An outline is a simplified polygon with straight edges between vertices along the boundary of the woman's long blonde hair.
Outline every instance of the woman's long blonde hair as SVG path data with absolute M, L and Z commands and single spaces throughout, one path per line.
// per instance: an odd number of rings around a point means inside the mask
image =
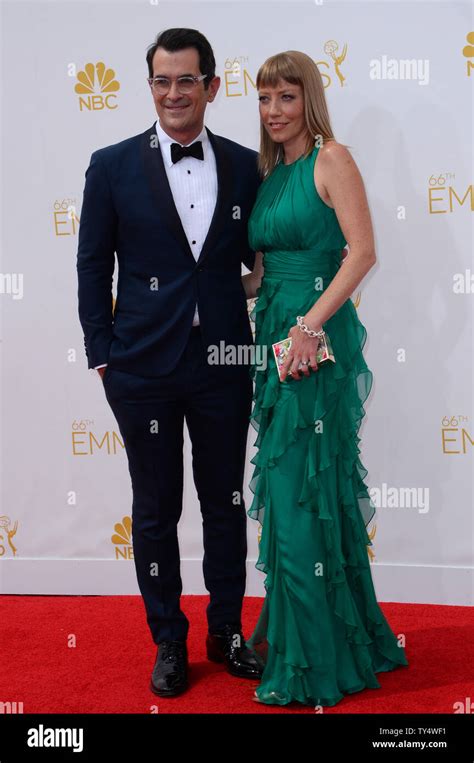
M 257 89 L 268 87 L 277 87 L 281 80 L 301 86 L 303 92 L 305 121 L 308 133 L 305 151 L 305 157 L 310 154 L 315 144 L 315 139 L 319 138 L 322 144 L 330 140 L 335 140 L 330 121 L 321 74 L 315 62 L 306 53 L 291 50 L 271 56 L 263 63 L 258 72 L 256 82 Z M 260 153 L 258 162 L 259 170 L 264 178 L 269 174 L 284 154 L 282 146 L 271 139 L 262 123 L 260 127 Z

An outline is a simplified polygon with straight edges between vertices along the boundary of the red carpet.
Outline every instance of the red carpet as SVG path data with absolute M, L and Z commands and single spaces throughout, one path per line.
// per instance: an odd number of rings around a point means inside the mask
M 22 596 L 4 595 L 2 599 L 1 638 L 3 660 L 0 675 L 0 697 L 2 701 L 23 702 L 23 713 L 151 713 L 153 705 L 162 713 L 314 713 L 314 709 L 296 704 L 284 707 L 270 707 L 251 701 L 256 682 L 230 677 L 221 666 L 208 662 L 205 652 L 207 596 L 183 596 L 183 608 L 190 621 L 189 646 L 191 689 L 179 697 L 165 700 L 152 694 L 148 687 L 157 649 L 150 638 L 141 596 Z M 471 608 L 455 606 L 384 604 L 382 608 L 394 632 L 406 634 L 406 651 L 410 666 L 377 675 L 382 687 L 347 696 L 334 708 L 324 708 L 324 713 L 453 713 L 453 703 L 474 700 L 474 620 Z M 245 601 L 243 623 L 245 636 L 249 638 L 263 600 L 249 597 Z

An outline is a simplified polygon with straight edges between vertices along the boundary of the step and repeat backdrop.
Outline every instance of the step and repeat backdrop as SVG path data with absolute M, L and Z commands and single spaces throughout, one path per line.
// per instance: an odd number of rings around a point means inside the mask
M 474 32 L 473 5 L 467 2 L 146 2 L 61 2 L 2 2 L 2 90 L 1 435 L 0 581 L 2 592 L 42 594 L 137 593 L 131 534 L 131 485 L 123 442 L 97 372 L 88 370 L 77 309 L 76 259 L 85 173 L 92 151 L 146 131 L 157 117 L 147 80 L 146 50 L 160 30 L 180 26 L 198 28 L 213 45 L 221 84 L 217 99 L 208 106 L 206 125 L 215 132 L 258 150 L 259 128 L 256 74 L 266 57 L 289 48 L 306 52 L 320 68 L 336 139 L 349 146 L 364 178 L 374 225 L 378 262 L 351 297 L 369 334 L 364 353 L 375 379 L 360 433 L 361 458 L 368 471 L 367 481 L 377 512 L 368 529 L 373 544 L 368 551 L 380 600 L 461 604 L 473 603 L 473 320 L 474 282 L 473 245 L 473 143 Z M 206 593 L 202 573 L 202 520 L 192 477 L 190 442 L 186 431 L 184 508 L 179 528 L 184 593 Z M 263 574 L 255 569 L 259 524 L 248 518 L 248 594 L 264 595 Z M 244 498 L 250 506 L 249 484 L 256 432 L 250 427 Z

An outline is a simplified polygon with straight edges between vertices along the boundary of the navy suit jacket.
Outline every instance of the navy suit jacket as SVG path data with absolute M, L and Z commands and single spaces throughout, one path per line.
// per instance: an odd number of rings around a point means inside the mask
M 261 179 L 257 167 L 257 152 L 207 130 L 215 154 L 218 184 L 217 201 L 210 227 L 198 260 L 194 258 L 179 217 L 168 182 L 154 125 L 143 133 L 92 153 L 86 177 L 80 223 L 77 259 L 79 316 L 83 330 L 89 369 L 106 362 L 116 369 L 148 377 L 159 377 L 173 371 L 186 345 L 193 320 L 196 302 L 205 345 L 249 345 L 253 341 L 247 310 L 247 302 L 241 279 L 241 261 L 252 270 L 255 257 L 248 244 L 247 224 Z M 118 263 L 117 297 L 113 311 L 112 283 L 116 252 Z

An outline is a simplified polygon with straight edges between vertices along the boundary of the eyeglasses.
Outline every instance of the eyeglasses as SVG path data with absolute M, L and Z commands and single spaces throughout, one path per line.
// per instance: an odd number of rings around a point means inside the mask
M 195 76 L 189 75 L 181 76 L 176 79 L 178 91 L 181 94 L 188 94 L 195 88 L 196 84 L 208 76 L 207 73 L 199 76 Z M 147 81 L 154 92 L 160 95 L 163 95 L 169 92 L 172 82 L 173 81 L 166 77 L 157 77 L 153 78 L 147 78 Z

